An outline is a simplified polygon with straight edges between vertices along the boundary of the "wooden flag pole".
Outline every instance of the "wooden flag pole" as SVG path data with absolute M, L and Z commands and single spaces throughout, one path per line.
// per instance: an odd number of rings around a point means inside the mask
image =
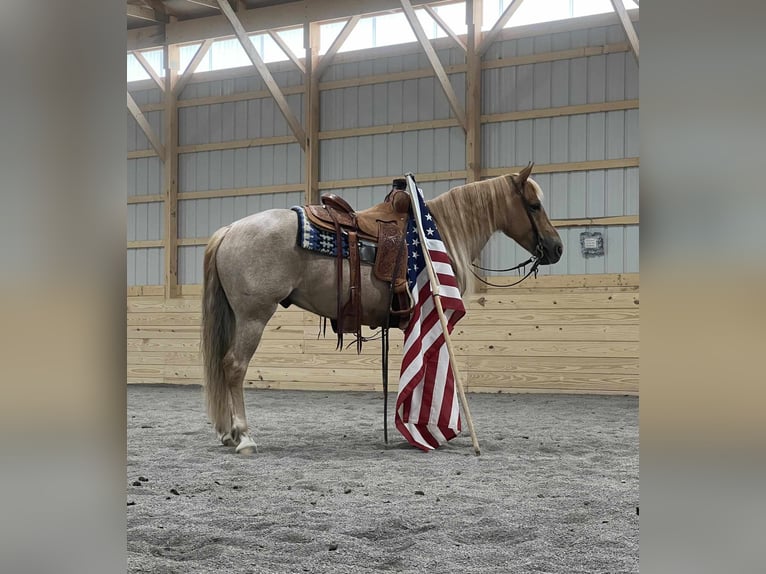
M 435 273 L 428 249 L 425 234 L 421 225 L 416 183 L 412 174 L 406 174 L 408 187 L 415 215 L 415 220 L 423 251 L 427 270 L 432 287 L 432 292 L 436 309 L 439 317 L 450 359 L 450 363 L 458 393 L 465 415 L 476 456 L 480 455 L 480 449 L 468 403 L 464 390 L 459 372 L 451 339 L 448 328 L 448 323 L 442 306 L 439 292 L 441 286 Z

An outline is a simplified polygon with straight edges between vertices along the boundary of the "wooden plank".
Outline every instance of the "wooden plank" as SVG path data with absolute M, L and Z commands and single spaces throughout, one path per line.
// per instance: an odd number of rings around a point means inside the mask
M 604 293 L 561 294 L 541 292 L 527 294 L 518 294 L 511 290 L 504 293 L 493 292 L 495 293 L 483 295 L 467 303 L 467 308 L 472 311 L 499 309 L 507 310 L 516 309 L 611 309 L 619 308 L 632 309 L 639 307 L 639 296 L 637 292 L 617 293 L 602 292 Z
M 630 44 L 632 50 L 638 63 L 639 60 L 639 41 L 633 25 L 630 18 L 627 13 L 623 0 L 610 0 L 619 18 Z
M 462 40 L 449 26 L 434 9 L 431 5 L 425 5 L 424 8 L 426 11 L 436 23 L 463 51 L 467 51 L 466 44 Z
M 391 182 L 391 176 L 384 176 L 372 178 L 364 178 L 344 180 L 319 181 L 319 190 L 330 189 L 336 189 L 352 187 L 360 187 L 378 185 L 389 185 Z M 424 173 L 417 174 L 417 182 L 434 181 L 442 181 L 456 179 L 462 179 L 466 177 L 466 171 L 450 171 L 446 172 Z
M 127 17 L 139 19 L 144 21 L 155 22 L 155 23 L 163 21 L 158 17 L 153 9 L 148 7 L 131 4 L 126 4 L 126 13 Z
M 583 274 L 561 275 L 540 275 L 536 278 L 530 277 L 522 284 L 528 288 L 537 289 L 544 288 L 548 289 L 563 288 L 618 287 L 639 287 L 640 273 L 621 273 L 619 274 Z M 493 282 L 505 282 L 509 283 L 518 279 L 514 277 L 493 277 Z M 506 289 L 499 292 L 507 293 Z
M 158 195 L 149 195 L 135 196 L 131 196 L 127 198 L 127 204 L 153 203 L 160 202 L 164 201 L 164 195 Z
M 277 32 L 273 30 L 268 30 L 269 35 L 288 58 L 289 60 L 293 62 L 302 74 L 306 72 L 304 64 L 290 48 L 287 44 Z
M 216 0 L 223 14 L 229 22 L 243 48 L 264 82 L 286 120 L 292 132 L 302 149 L 306 150 L 306 135 L 300 123 L 290 108 L 285 98 L 266 65 L 257 52 L 240 21 L 232 9 L 227 0 Z
M 241 101 L 246 101 L 258 99 L 264 99 L 272 97 L 268 90 L 254 90 L 252 91 L 241 92 L 225 95 L 190 98 L 179 100 L 178 107 L 191 107 Z M 281 92 L 285 95 L 289 95 L 304 93 L 304 85 L 283 87 Z
M 627 225 L 639 225 L 639 215 L 632 216 L 616 216 L 592 218 L 553 220 L 550 221 L 556 228 L 591 226 L 604 226 Z
M 465 112 L 456 95 L 442 64 L 429 40 L 426 35 L 420 22 L 415 13 L 410 0 L 400 0 L 403 11 L 411 27 L 423 49 L 447 98 L 451 108 L 464 131 L 467 131 L 467 124 Z
M 518 357 L 493 356 L 469 356 L 465 358 L 469 367 L 469 372 L 476 373 L 483 372 L 487 373 L 516 374 L 535 373 L 545 375 L 563 376 L 573 375 L 580 376 L 589 374 L 616 375 L 620 376 L 631 375 L 638 375 L 640 371 L 640 359 L 636 357 Z
M 327 130 L 319 132 L 319 140 L 338 139 L 352 137 L 414 131 L 428 129 L 434 129 L 459 126 L 458 120 L 453 117 L 444 119 L 381 125 L 358 128 Z
M 141 52 L 136 50 L 131 52 L 131 53 L 150 77 L 160 89 L 160 90 L 164 90 L 164 84 L 163 80 L 157 73 L 153 67 L 146 59 Z
M 565 394 L 578 395 L 582 394 L 610 396 L 638 396 L 638 390 L 633 391 L 629 390 L 613 390 L 591 389 L 584 390 L 576 389 L 571 389 L 541 388 L 541 389 L 517 387 L 511 388 L 506 387 L 484 386 L 473 386 L 467 385 L 466 393 L 505 394 Z
M 513 0 L 506 8 L 492 28 L 486 33 L 479 47 L 478 54 L 481 59 L 490 46 L 496 41 L 497 37 L 510 19 L 520 6 L 523 0 Z
M 321 112 L 320 108 L 319 79 L 317 72 L 319 63 L 320 29 L 318 23 L 309 23 L 304 26 L 305 68 L 305 78 L 306 94 L 304 98 L 305 110 L 305 119 L 308 133 L 307 148 L 304 154 L 305 168 L 305 181 L 304 204 L 319 204 L 319 182 L 320 120 Z
M 433 69 L 420 69 L 415 70 L 367 76 L 323 82 L 319 84 L 320 91 L 385 83 L 431 77 L 435 75 Z M 447 74 L 465 72 L 468 67 L 464 64 L 444 67 Z
M 196 144 L 179 146 L 178 153 L 182 154 L 209 151 L 239 149 L 253 147 L 276 145 L 295 143 L 297 139 L 292 135 L 278 136 L 258 138 L 253 138 L 245 140 L 238 140 L 223 142 L 218 142 L 203 144 Z
M 233 197 L 253 195 L 295 192 L 303 190 L 303 184 L 287 184 L 283 185 L 240 188 L 201 191 L 195 192 L 182 192 L 178 194 L 178 200 L 204 199 L 222 197 Z
M 606 112 L 619 110 L 638 109 L 640 104 L 638 99 L 627 100 L 568 106 L 564 106 L 549 108 L 494 114 L 489 114 L 481 116 L 481 123 L 492 123 L 533 119 L 576 115 L 592 113 Z
M 131 313 L 135 312 L 152 313 L 192 312 L 199 313 L 201 309 L 201 301 L 197 298 L 184 297 L 167 300 L 163 298 L 153 297 L 145 297 L 138 299 L 130 299 L 127 303 L 127 312 Z
M 127 108 L 149 141 L 152 147 L 161 160 L 165 162 L 165 150 L 159 138 L 144 115 L 140 110 L 129 92 L 127 92 Z
M 314 75 L 317 82 L 319 81 L 326 70 L 341 47 L 358 23 L 361 17 L 358 15 L 353 15 L 346 23 L 325 54 L 319 60 L 314 70 Z
M 500 388 L 512 392 L 514 388 L 529 388 L 544 389 L 561 392 L 582 391 L 592 392 L 605 391 L 629 393 L 638 393 L 639 381 L 639 375 L 595 375 L 551 377 L 547 375 L 526 374 L 522 375 L 510 375 L 503 373 L 481 373 L 471 372 L 468 377 L 468 385 L 473 390 L 483 387 L 490 386 L 495 389 Z
M 127 241 L 127 249 L 146 248 L 156 248 L 164 246 L 164 240 L 140 240 L 138 241 Z
M 184 72 L 178 79 L 174 87 L 174 93 L 177 98 L 183 91 L 193 75 L 196 69 L 209 50 L 213 43 L 214 39 L 207 39 L 199 46 L 192 59 Z
M 616 309 L 612 310 L 594 309 L 570 309 L 562 310 L 538 309 L 536 310 L 488 310 L 477 313 L 468 312 L 466 316 L 460 322 L 461 326 L 486 325 L 490 324 L 497 325 L 559 325 L 563 323 L 584 325 L 583 324 L 597 325 L 610 324 L 639 324 L 639 309 Z
M 159 328 L 174 328 L 178 326 L 195 326 L 199 336 L 199 327 L 201 323 L 201 314 L 193 312 L 130 312 L 127 316 L 127 326 L 153 326 Z M 269 322 L 269 326 L 284 325 L 303 326 L 303 320 L 300 314 L 290 313 L 292 314 L 276 314 Z
M 158 155 L 154 149 L 147 149 L 145 150 L 136 150 L 128 152 L 127 159 L 137 159 L 149 157 L 153 157 Z
M 493 342 L 456 340 L 456 354 L 463 356 L 472 356 L 483 355 L 487 356 L 556 357 L 638 357 L 639 351 L 639 343 L 634 341 L 505 341 Z
M 504 68 L 537 63 L 548 62 L 608 54 L 610 53 L 623 52 L 630 50 L 630 45 L 626 42 L 608 44 L 597 46 L 588 46 L 558 51 L 546 52 L 506 58 L 501 58 L 483 61 L 481 65 L 483 70 L 499 68 Z
M 482 88 L 481 57 L 479 50 L 481 35 L 483 5 L 482 0 L 469 0 L 466 4 L 466 11 L 468 28 L 467 67 L 466 81 L 467 87 L 466 101 L 467 105 L 466 160 L 467 184 L 481 179 L 481 128 Z M 484 288 L 474 279 L 474 290 L 479 291 Z
M 639 167 L 639 157 L 619 159 L 585 161 L 581 162 L 542 164 L 535 164 L 533 176 L 540 173 L 554 173 L 580 171 L 598 170 L 631 167 Z M 519 172 L 525 166 L 517 166 L 506 168 L 491 168 L 482 170 L 482 177 L 493 177 L 510 173 Z
M 179 61 L 179 53 L 178 46 L 172 45 L 165 47 L 165 81 L 163 123 L 167 146 L 167 154 L 163 165 L 164 221 L 164 275 L 165 297 L 169 299 L 178 295 L 178 251 L 177 247 L 178 229 L 177 213 L 178 209 L 178 113 L 176 105 L 177 99 L 175 88 L 178 77 Z

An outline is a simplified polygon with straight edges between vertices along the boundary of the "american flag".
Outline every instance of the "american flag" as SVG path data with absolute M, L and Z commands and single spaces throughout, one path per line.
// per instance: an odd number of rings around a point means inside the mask
M 439 293 L 450 334 L 456 324 L 465 314 L 465 309 L 449 258 L 434 221 L 425 203 L 421 189 L 415 187 L 412 179 L 409 185 L 417 190 L 417 205 L 413 204 L 414 216 L 410 218 L 406 237 L 408 257 L 407 280 L 414 303 L 414 312 L 404 335 L 404 346 L 396 406 L 395 424 L 400 433 L 414 446 L 426 451 L 434 449 L 457 436 L 461 431 L 460 411 L 456 387 L 445 337 L 436 307 L 423 249 L 414 217 L 419 216 L 435 274 L 440 284 Z

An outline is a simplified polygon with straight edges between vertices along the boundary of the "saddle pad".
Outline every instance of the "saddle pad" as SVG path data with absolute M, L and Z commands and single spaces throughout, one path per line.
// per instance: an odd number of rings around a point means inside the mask
M 297 213 L 298 217 L 298 222 L 297 245 L 304 249 L 325 255 L 335 257 L 337 256 L 336 237 L 335 233 L 317 229 L 308 219 L 305 215 L 303 206 L 292 206 L 291 209 Z M 361 261 L 368 263 L 374 263 L 376 252 L 376 245 L 365 241 L 359 241 L 359 252 Z M 344 258 L 349 258 L 348 237 L 345 233 L 342 236 L 342 252 Z

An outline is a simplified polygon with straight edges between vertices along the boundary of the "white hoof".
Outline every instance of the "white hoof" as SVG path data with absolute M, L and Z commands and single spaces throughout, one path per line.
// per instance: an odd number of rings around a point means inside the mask
M 236 454 L 249 455 L 257 453 L 257 447 L 255 442 L 252 438 L 245 434 L 244 433 L 241 437 L 240 441 L 236 448 Z

